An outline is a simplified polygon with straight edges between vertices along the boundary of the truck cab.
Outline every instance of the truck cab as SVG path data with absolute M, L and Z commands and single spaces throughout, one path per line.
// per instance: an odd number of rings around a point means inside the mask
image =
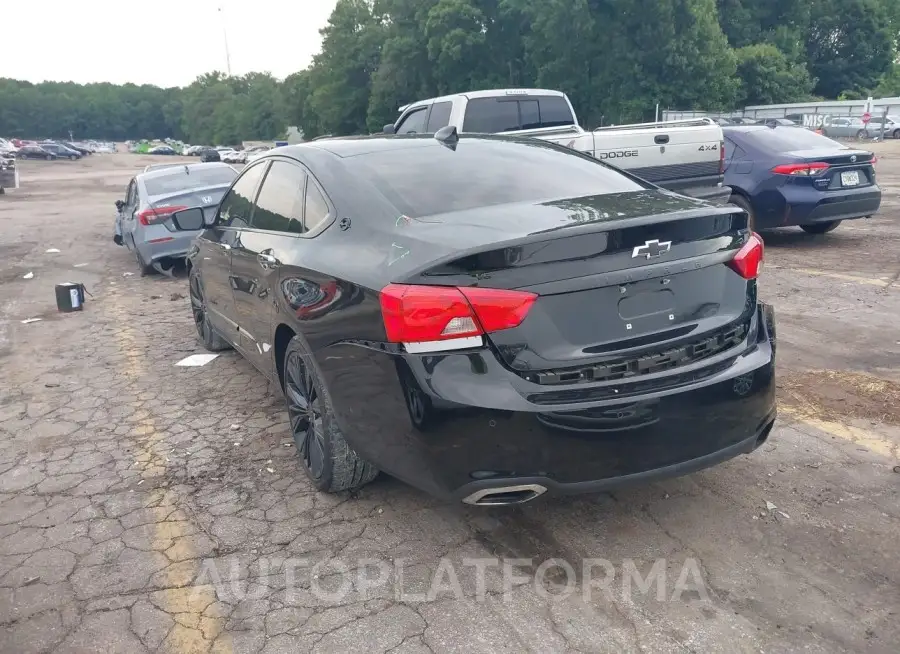
M 386 134 L 432 133 L 451 124 L 460 132 L 529 136 L 578 150 L 666 189 L 719 204 L 727 203 L 731 190 L 722 183 L 724 178 L 723 137 L 721 127 L 709 118 L 606 127 L 587 132 L 580 126 L 569 98 L 560 91 L 541 89 L 504 89 L 468 92 L 426 99 L 401 107 L 398 120 L 383 127 Z

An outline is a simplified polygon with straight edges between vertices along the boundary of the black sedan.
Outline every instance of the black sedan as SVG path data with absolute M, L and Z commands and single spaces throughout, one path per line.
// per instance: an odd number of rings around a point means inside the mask
M 775 418 L 773 309 L 757 301 L 757 278 L 763 254 L 762 240 L 748 229 L 748 215 L 733 206 L 719 208 L 659 189 L 575 151 L 536 140 L 458 134 L 449 126 L 434 136 L 383 136 L 327 140 L 279 148 L 246 166 L 207 225 L 201 208 L 176 211 L 170 218 L 175 229 L 202 229 L 188 257 L 191 302 L 198 332 L 208 350 L 235 347 L 284 391 L 290 423 L 302 465 L 317 489 L 333 492 L 357 487 L 375 478 L 378 468 L 437 496 L 482 505 L 524 503 L 544 493 L 582 493 L 694 471 L 755 449 L 767 439 Z
M 42 146 L 34 145 L 28 145 L 20 147 L 15 156 L 19 159 L 37 159 L 54 160 L 58 158 L 56 154 L 47 149 Z
M 48 143 L 41 143 L 40 147 L 53 154 L 58 158 L 74 160 L 80 159 L 82 155 L 78 152 L 57 143 Z

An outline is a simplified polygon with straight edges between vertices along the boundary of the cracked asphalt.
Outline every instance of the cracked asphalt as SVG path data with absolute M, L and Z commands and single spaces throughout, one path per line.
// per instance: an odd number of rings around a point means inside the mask
M 175 368 L 177 360 L 202 351 L 195 338 L 184 279 L 138 276 L 134 259 L 111 242 L 115 198 L 123 196 L 127 180 L 152 157 L 125 154 L 95 155 L 80 162 L 23 162 L 20 189 L 0 197 L 0 653 L 120 653 L 433 652 L 896 652 L 900 636 L 900 510 L 897 499 L 900 486 L 900 246 L 900 143 L 875 144 L 885 199 L 881 215 L 817 238 L 792 229 L 764 235 L 768 252 L 761 293 L 777 307 L 780 419 L 767 444 L 755 453 L 690 476 L 601 495 L 541 501 L 517 508 L 483 509 L 439 502 L 391 478 L 381 478 L 354 494 L 324 495 L 314 492 L 297 466 L 281 398 L 250 365 L 231 351 L 200 368 Z M 83 312 L 62 315 L 56 311 L 53 286 L 64 281 L 83 282 L 90 294 Z

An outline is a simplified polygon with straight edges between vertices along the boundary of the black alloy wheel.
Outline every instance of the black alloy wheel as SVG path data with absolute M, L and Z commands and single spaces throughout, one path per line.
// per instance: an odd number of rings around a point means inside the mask
M 294 351 L 289 353 L 285 367 L 285 391 L 292 434 L 299 454 L 308 472 L 315 482 L 321 481 L 325 470 L 325 429 L 322 403 L 313 377 L 309 368 L 303 361 L 300 352 Z
M 193 317 L 198 334 L 206 349 L 213 352 L 228 349 L 229 345 L 215 330 L 210 321 L 208 310 L 201 280 L 199 274 L 192 272 L 189 279 L 189 293 Z

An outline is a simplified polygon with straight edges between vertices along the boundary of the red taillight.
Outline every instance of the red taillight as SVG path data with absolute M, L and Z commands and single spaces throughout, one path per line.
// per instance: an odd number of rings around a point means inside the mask
M 873 155 L 873 156 L 870 162 L 873 168 L 876 166 L 878 159 L 877 161 L 877 156 Z
M 174 212 L 186 209 L 186 206 L 165 206 L 163 207 L 149 208 L 138 213 L 138 219 L 141 224 L 146 226 L 161 222 Z
M 751 232 L 750 238 L 738 251 L 732 260 L 728 262 L 729 266 L 745 279 L 749 280 L 754 279 L 761 273 L 764 256 L 764 244 L 762 239 L 758 234 Z
M 720 141 L 720 146 L 719 150 L 720 154 L 719 161 L 719 175 L 724 174 L 725 166 L 725 140 Z
M 518 326 L 525 318 L 537 296 L 532 293 L 520 291 L 471 287 L 446 287 L 390 284 L 381 291 L 380 301 L 387 337 L 390 342 L 407 343 L 438 341 L 476 336 Z
M 771 169 L 773 173 L 784 175 L 803 176 L 812 176 L 820 174 L 829 168 L 829 164 L 824 162 L 815 162 L 811 163 L 795 163 L 778 165 Z

